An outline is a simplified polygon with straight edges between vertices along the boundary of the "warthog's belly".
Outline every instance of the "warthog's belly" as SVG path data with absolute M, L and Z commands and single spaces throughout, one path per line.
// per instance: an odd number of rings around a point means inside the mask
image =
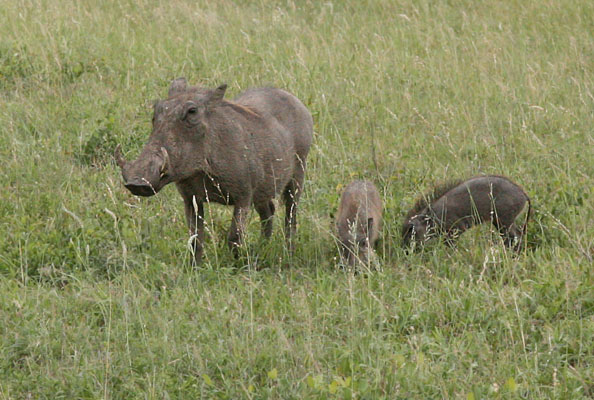
M 217 203 L 225 205 L 234 205 L 234 199 L 232 195 L 225 185 L 217 180 L 216 177 L 204 176 L 202 180 L 203 181 L 202 188 L 202 196 L 204 199 L 204 201 Z
M 225 205 L 234 205 L 234 198 L 230 191 L 214 177 L 203 174 L 199 175 L 177 183 L 178 189 L 183 196 L 190 198 L 195 197 L 197 202 L 204 202 L 204 201 L 217 203 Z

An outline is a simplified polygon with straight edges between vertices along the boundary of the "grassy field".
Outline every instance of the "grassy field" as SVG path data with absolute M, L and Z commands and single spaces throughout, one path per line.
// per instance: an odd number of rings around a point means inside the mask
M 585 399 L 594 396 L 594 6 L 592 0 L 462 1 L 250 1 L 130 0 L 114 1 L 0 0 L 0 399 L 338 398 Z M 250 87 L 271 85 L 287 89 L 303 100 L 314 116 L 315 132 L 300 215 L 297 253 L 287 255 L 278 217 L 272 241 L 261 242 L 257 217 L 252 216 L 244 257 L 235 261 L 224 245 L 231 209 L 214 205 L 207 208 L 208 239 L 203 266 L 191 268 L 182 201 L 172 184 L 154 198 L 138 199 L 126 191 L 110 154 L 119 142 L 128 158 L 136 157 L 149 134 L 153 100 L 165 97 L 170 80 L 179 76 L 206 87 L 228 82 L 230 96 Z M 514 258 L 487 226 L 466 233 L 454 250 L 437 243 L 424 252 L 408 255 L 400 248 L 399 225 L 415 199 L 437 182 L 484 173 L 506 174 L 522 185 L 532 199 L 535 214 L 528 230 L 529 248 Z M 374 180 L 383 194 L 385 222 L 378 251 L 380 269 L 357 275 L 339 269 L 332 220 L 342 188 L 356 177 Z

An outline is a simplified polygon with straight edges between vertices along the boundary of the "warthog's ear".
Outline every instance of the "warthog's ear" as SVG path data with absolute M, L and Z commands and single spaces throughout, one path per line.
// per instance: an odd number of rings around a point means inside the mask
M 222 100 L 226 91 L 227 87 L 227 84 L 222 84 L 213 91 L 210 95 L 208 99 L 208 104 L 213 104 Z
M 433 219 L 429 215 L 425 214 L 421 214 L 420 216 L 419 214 L 419 222 L 420 220 L 423 224 L 428 225 L 433 223 Z
M 185 77 L 179 77 L 172 81 L 172 82 L 169 89 L 168 96 L 170 97 L 174 95 L 182 92 L 186 90 L 187 86 L 187 81 Z

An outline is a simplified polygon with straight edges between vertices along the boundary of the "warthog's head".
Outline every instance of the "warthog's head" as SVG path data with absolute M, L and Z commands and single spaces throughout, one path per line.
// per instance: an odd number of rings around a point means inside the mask
M 406 248 L 412 244 L 422 245 L 430 239 L 433 225 L 433 221 L 431 217 L 425 214 L 417 214 L 408 219 L 403 226 L 402 231 L 403 244 Z
M 136 196 L 150 196 L 155 194 L 168 183 L 188 178 L 204 169 L 205 149 L 205 139 L 209 127 L 207 118 L 211 109 L 222 101 L 227 85 L 222 85 L 213 90 L 188 87 L 185 78 L 178 78 L 172 82 L 167 100 L 155 102 L 152 122 L 153 126 L 152 132 L 139 157 L 134 161 L 129 162 L 124 159 L 118 146 L 115 152 L 115 158 L 122 171 L 125 187 Z
M 369 237 L 371 234 L 373 227 L 373 218 L 367 218 L 367 224 L 363 223 L 361 227 L 353 226 L 351 228 L 351 232 L 349 232 L 349 241 L 343 240 L 341 251 L 344 262 L 350 267 L 354 267 L 357 263 L 368 264 L 371 254 L 373 254 L 373 250 L 370 244 Z

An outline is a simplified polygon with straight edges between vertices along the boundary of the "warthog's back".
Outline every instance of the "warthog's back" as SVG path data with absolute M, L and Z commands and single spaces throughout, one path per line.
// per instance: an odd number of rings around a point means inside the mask
M 481 176 L 467 180 L 449 191 L 432 204 L 431 208 L 438 217 L 446 217 L 452 224 L 456 218 L 462 218 L 473 214 L 483 220 L 490 218 L 493 212 L 499 213 L 498 217 L 508 217 L 504 214 L 516 215 L 522 210 L 528 199 L 522 188 L 507 178 L 499 176 Z
M 307 155 L 312 141 L 313 131 L 313 120 L 311 114 L 301 101 L 291 94 L 283 90 L 275 88 L 258 88 L 247 90 L 234 99 L 236 103 L 244 106 L 254 111 L 263 118 L 275 118 L 278 122 L 290 135 L 294 141 L 295 149 L 297 156 L 305 158 Z

